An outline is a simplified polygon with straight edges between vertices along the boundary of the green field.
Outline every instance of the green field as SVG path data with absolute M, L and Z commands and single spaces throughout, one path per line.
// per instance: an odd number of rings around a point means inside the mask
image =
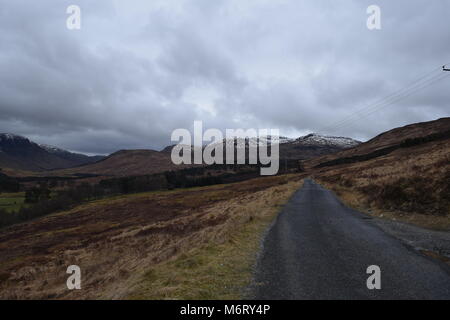
M 20 192 L 18 193 L 1 193 L 0 196 L 0 209 L 3 209 L 9 212 L 17 211 L 23 206 L 25 197 L 25 193 L 24 192 Z

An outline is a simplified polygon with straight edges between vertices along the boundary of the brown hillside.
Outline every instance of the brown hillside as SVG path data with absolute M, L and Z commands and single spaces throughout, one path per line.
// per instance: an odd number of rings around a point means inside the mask
M 393 149 L 389 153 L 362 161 L 325 166 L 320 168 L 313 168 L 311 172 L 321 183 L 337 192 L 345 202 L 359 209 L 382 216 L 403 220 L 428 227 L 450 230 L 450 138 L 446 133 L 450 128 L 450 118 L 444 118 L 432 122 L 420 123 L 392 130 L 380 135 L 366 143 L 351 150 L 341 152 L 332 157 L 366 154 L 378 149 L 394 146 L 408 139 L 415 142 L 411 145 L 403 143 L 402 147 Z M 331 160 L 329 156 L 309 162 L 309 166 L 321 163 L 324 159 Z M 439 139 L 429 139 L 430 135 Z
M 412 139 L 429 136 L 433 134 L 440 133 L 450 130 L 450 117 L 446 117 L 434 121 L 418 123 L 396 128 L 386 132 L 382 133 L 368 141 L 353 148 L 316 158 L 306 162 L 307 166 L 311 167 L 336 159 L 368 154 L 372 152 L 397 145 L 408 139 Z
M 211 245 L 223 245 L 234 248 L 239 253 L 233 253 L 232 258 L 243 255 L 244 247 L 252 238 L 256 248 L 259 244 L 259 234 L 249 233 L 242 243 L 236 243 L 238 231 L 264 222 L 264 230 L 278 209 L 300 185 L 300 176 L 279 176 L 251 180 L 240 183 L 182 190 L 148 193 L 111 198 L 86 204 L 69 211 L 55 214 L 0 230 L 0 299 L 125 299 L 131 295 L 143 298 L 163 299 L 178 298 L 199 298 L 207 290 L 208 295 L 231 291 L 241 277 L 242 270 L 237 270 L 231 284 L 221 282 L 225 275 L 222 266 L 228 259 L 221 260 L 221 265 L 214 266 L 210 265 L 207 272 L 197 273 L 195 271 L 218 254 L 202 256 L 200 263 L 194 260 L 184 261 L 182 256 L 195 259 L 195 250 Z M 82 268 L 82 290 L 66 290 L 66 268 L 74 263 Z M 171 260 L 176 262 L 168 277 L 164 277 L 157 282 L 151 277 L 155 269 L 168 269 L 164 264 Z M 188 276 L 182 275 L 190 270 L 194 272 Z M 213 283 L 217 286 L 206 290 Z
M 112 154 L 103 160 L 93 164 L 68 169 L 49 172 L 49 175 L 62 175 L 60 176 L 79 174 L 86 174 L 106 176 L 127 176 L 151 174 L 171 170 L 181 169 L 179 168 L 183 166 L 177 166 L 172 163 L 169 153 L 160 152 L 151 150 L 123 150 Z

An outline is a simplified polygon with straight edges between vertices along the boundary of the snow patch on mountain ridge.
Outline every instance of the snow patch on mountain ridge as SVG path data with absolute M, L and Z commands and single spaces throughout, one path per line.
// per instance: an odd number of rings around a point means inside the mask
M 349 148 L 356 146 L 360 144 L 361 142 L 357 140 L 350 138 L 344 137 L 330 136 L 326 136 L 313 133 L 296 139 L 294 143 L 300 144 L 321 145 L 326 145 Z

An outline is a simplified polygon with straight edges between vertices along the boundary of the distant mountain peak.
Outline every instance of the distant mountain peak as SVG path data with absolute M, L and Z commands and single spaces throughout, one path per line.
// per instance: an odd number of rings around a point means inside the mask
M 45 150 L 50 153 L 58 154 L 59 153 L 71 153 L 68 151 L 51 145 L 43 144 L 39 144 L 39 146 Z
M 55 169 L 73 167 L 94 162 L 104 157 L 92 157 L 82 154 L 75 153 L 53 146 L 42 144 L 38 144 L 22 136 L 9 133 L 0 133 L 0 167 L 32 171 L 42 171 Z
M 294 143 L 303 144 L 324 145 L 340 147 L 346 148 L 350 148 L 361 144 L 361 142 L 352 138 L 336 136 L 331 136 L 323 135 L 315 133 L 312 133 L 296 139 Z
M 29 141 L 29 139 L 25 137 L 22 136 L 9 133 L 0 133 L 0 141 L 9 140 L 24 140 Z

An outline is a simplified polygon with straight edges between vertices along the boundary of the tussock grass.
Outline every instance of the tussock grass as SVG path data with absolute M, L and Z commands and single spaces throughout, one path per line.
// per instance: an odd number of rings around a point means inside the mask
M 446 140 L 409 149 L 407 151 L 401 150 L 394 152 L 388 156 L 379 158 L 373 160 L 335 168 L 317 174 L 316 179 L 339 195 L 345 203 L 360 210 L 386 218 L 399 220 L 429 228 L 443 230 L 450 230 L 450 141 Z
M 68 211 L 53 214 L 0 231 L 0 299 L 135 299 L 224 298 L 237 297 L 250 278 L 252 265 L 255 258 L 262 232 L 273 219 L 280 207 L 301 184 L 301 175 L 287 175 L 261 178 L 237 183 L 179 190 L 153 192 L 115 197 L 90 202 Z M 79 265 L 82 270 L 82 290 L 68 291 L 65 285 L 67 277 L 66 267 L 73 264 Z
M 205 237 L 212 238 L 205 245 L 185 252 L 168 261 L 149 268 L 138 282 L 127 298 L 134 299 L 239 299 L 245 296 L 245 288 L 249 285 L 263 233 L 287 200 L 300 186 L 299 180 L 278 187 L 274 187 L 256 194 L 248 199 L 244 199 L 218 208 L 210 209 L 225 212 L 231 217 L 220 229 L 205 230 Z

